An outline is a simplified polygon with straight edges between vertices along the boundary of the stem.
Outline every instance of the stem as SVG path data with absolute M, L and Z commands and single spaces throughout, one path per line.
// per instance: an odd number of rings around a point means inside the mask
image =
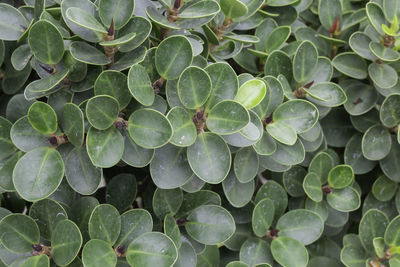
M 32 245 L 32 250 L 31 254 L 34 256 L 36 256 L 44 254 L 51 258 L 51 248 L 50 246 L 46 246 L 42 244 L 35 244 L 37 245 Z
M 216 31 L 217 40 L 218 39 L 220 41 L 224 38 L 222 37 L 226 30 L 231 26 L 233 22 L 231 18 L 225 18 L 223 23 L 220 28 L 219 26 Z M 210 46 L 210 53 L 212 53 L 215 48 L 215 45 L 211 43 Z
M 152 84 L 152 86 L 156 94 L 159 94 L 160 93 L 160 89 L 166 80 L 165 78 L 161 77 L 159 79 Z

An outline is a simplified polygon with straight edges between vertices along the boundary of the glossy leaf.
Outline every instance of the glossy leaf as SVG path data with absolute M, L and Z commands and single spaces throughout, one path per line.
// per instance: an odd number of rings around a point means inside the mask
M 271 225 L 274 219 L 275 208 L 274 207 L 274 203 L 271 199 L 266 198 L 257 203 L 257 204 L 254 208 L 252 216 L 252 228 L 254 232 L 257 236 L 261 237 L 265 236 Z
M 328 175 L 328 182 L 331 187 L 335 189 L 340 189 L 344 188 L 352 183 L 354 179 L 354 173 L 351 167 L 347 165 L 338 165 L 331 169 Z
M 42 147 L 33 150 L 27 153 L 17 162 L 13 176 L 13 183 L 18 193 L 25 199 L 29 201 L 36 201 L 47 197 L 53 193 L 57 188 L 59 186 L 64 175 L 64 164 L 60 154 L 55 149 Z
M 140 236 L 133 241 L 129 246 L 127 252 L 127 260 L 129 264 L 133 265 L 137 265 L 145 267 L 156 266 L 164 267 L 171 266 L 176 260 L 178 256 L 177 248 L 176 247 L 171 239 L 165 235 L 161 233 L 154 232 L 152 233 L 146 233 Z
M 135 5 L 133 0 L 123 0 L 117 1 L 103 0 L 99 2 L 99 16 L 102 22 L 106 27 L 110 27 L 112 22 L 114 27 L 117 31 L 124 26 L 129 20 L 132 17 Z
M 191 64 L 193 59 L 193 52 L 192 47 L 190 43 L 186 37 L 180 36 L 172 36 L 168 38 L 163 40 L 157 48 L 155 56 L 155 65 L 160 76 L 168 80 L 175 79 L 179 77 L 183 70 Z
M 0 24 L 0 39 L 4 40 L 15 41 L 19 39 L 24 32 L 28 26 L 28 22 L 21 12 L 17 9 L 12 6 L 5 3 L 0 3 L 0 19 L 1 17 Z
M 309 80 L 313 74 L 314 71 L 316 70 L 318 57 L 318 52 L 316 48 L 312 43 L 308 41 L 304 41 L 298 48 L 294 57 L 293 62 L 293 76 L 295 80 L 299 83 L 301 83 Z
M 10 214 L 2 219 L 0 222 L 0 228 L 2 235 L 1 237 L 2 243 L 7 249 L 13 252 L 22 254 L 23 253 L 32 251 L 32 245 L 39 243 L 39 230 L 37 225 L 32 218 L 26 215 L 20 214 Z
M 241 85 L 234 100 L 238 101 L 240 103 L 245 107 L 248 109 L 250 109 L 258 105 L 263 99 L 266 94 L 266 87 L 263 81 L 255 79 L 254 80 L 250 80 Z
M 178 95 L 181 102 L 186 108 L 190 109 L 194 109 L 199 108 L 204 105 L 208 98 L 211 91 L 211 80 L 209 76 L 205 71 L 198 67 L 190 66 L 183 71 L 179 77 L 178 84 Z
M 119 235 L 121 226 L 121 220 L 120 215 L 118 211 L 114 206 L 107 204 L 102 204 L 97 206 L 96 206 L 91 215 L 89 221 L 89 234 L 92 239 L 96 239 L 103 240 L 109 244 L 109 245 L 113 245 L 116 241 Z
M 50 105 L 46 104 L 46 103 L 38 101 L 31 105 L 28 111 L 28 117 L 29 121 L 34 129 L 35 129 L 43 134 L 51 134 L 56 132 L 57 128 L 57 116 L 55 112 Z
M 46 20 L 41 20 L 32 25 L 29 31 L 28 41 L 32 51 L 32 53 L 37 59 L 43 63 L 48 64 L 55 64 L 59 62 L 62 58 L 64 54 L 64 45 L 62 36 L 58 29 L 50 22 Z
M 117 257 L 111 246 L 105 241 L 96 239 L 92 239 L 86 243 L 82 251 L 82 261 L 85 266 L 89 267 L 93 267 L 101 265 L 101 266 L 108 267 L 115 266 L 117 262 Z
M 135 111 L 129 118 L 128 130 L 131 137 L 139 146 L 146 148 L 157 148 L 162 146 L 166 144 L 171 138 L 173 134 L 172 125 L 165 116 L 161 113 L 153 109 L 148 109 L 146 108 Z
M 64 220 L 56 224 L 51 240 L 52 249 L 51 252 L 52 258 L 56 263 L 58 265 L 62 266 L 70 264 L 74 260 L 78 253 L 82 245 L 82 236 L 79 229 L 76 224 L 69 220 Z
M 133 97 L 140 103 L 145 106 L 149 106 L 153 104 L 155 96 L 154 94 L 154 90 L 151 83 L 150 79 L 144 67 L 140 65 L 134 65 L 129 69 L 128 80 L 128 87 Z
M 105 130 L 109 128 L 114 122 L 116 120 L 120 110 L 119 102 L 115 98 L 105 95 L 100 95 L 92 98 L 87 101 L 86 108 L 86 116 L 90 124 L 95 128 L 99 130 Z
M 209 183 L 217 184 L 224 180 L 228 174 L 231 164 L 231 154 L 227 145 L 223 139 L 215 134 L 206 132 L 198 135 L 194 144 L 187 149 L 187 156 L 190 166 L 195 174 L 201 179 Z
M 190 236 L 199 242 L 203 244 L 209 245 L 221 243 L 225 241 L 232 236 L 235 231 L 235 224 L 232 215 L 222 207 L 213 205 L 204 205 L 195 209 L 191 212 L 187 218 L 188 222 L 185 223 L 186 230 Z
M 283 236 L 275 239 L 271 242 L 271 252 L 275 260 L 279 263 L 284 266 L 307 266 L 308 260 L 308 253 L 306 248 L 300 242 L 295 239 L 288 237 Z

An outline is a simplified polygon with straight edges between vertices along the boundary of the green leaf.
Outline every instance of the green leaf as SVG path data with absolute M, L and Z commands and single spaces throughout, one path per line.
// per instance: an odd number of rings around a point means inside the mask
M 15 261 L 16 264 L 15 265 L 19 264 L 21 264 L 17 266 L 24 267 L 46 267 L 50 266 L 50 261 L 48 256 L 46 255 L 40 255 L 36 256 L 33 256 L 25 259 L 21 258 Z M 13 266 L 14 264 L 14 263 L 12 264 Z
M 294 165 L 299 164 L 304 161 L 305 156 L 305 152 L 304 147 L 302 143 L 298 138 L 294 145 L 292 145 L 292 146 L 280 143 L 277 143 L 277 148 L 274 154 L 272 154 L 271 158 L 275 161 L 280 164 L 287 165 Z
M 400 144 L 396 141 L 394 137 L 392 137 L 392 144 L 391 149 L 388 155 L 383 159 L 379 162 L 381 168 L 383 172 L 387 177 L 396 182 L 400 182 L 400 173 L 398 172 L 400 155 Z
M 369 45 L 371 51 L 375 56 L 384 61 L 389 62 L 394 62 L 400 59 L 400 54 L 396 51 L 391 48 L 388 48 L 379 43 L 373 42 L 372 41 Z
M 93 165 L 84 147 L 76 147 L 69 153 L 65 161 L 65 173 L 66 179 L 69 185 L 77 192 L 84 195 L 89 195 L 94 193 L 98 188 L 100 184 L 102 176 L 102 171 L 100 168 L 93 166 Z
M 248 112 L 244 106 L 238 102 L 230 100 L 225 100 L 216 104 L 210 111 L 207 117 L 206 123 L 209 130 L 214 133 L 223 135 L 232 134 L 237 132 L 243 129 L 250 121 L 250 117 Z
M 277 121 L 270 124 L 267 124 L 266 129 L 267 133 L 273 138 L 278 141 L 284 144 L 290 145 L 294 145 L 296 143 L 297 139 L 297 134 L 295 130 L 290 126 L 284 122 Z
M 177 79 L 185 68 L 189 66 L 192 62 L 193 58 L 193 50 L 191 45 L 189 41 L 186 37 L 182 36 L 172 36 L 165 39 L 161 42 L 157 48 L 155 55 L 155 65 L 160 76 L 168 80 Z
M 6 191 L 15 191 L 15 188 L 13 184 L 12 178 L 12 174 L 16 164 L 23 154 L 22 152 L 17 152 L 6 160 L 0 169 L 0 189 Z
M 114 28 L 117 30 L 121 29 L 124 25 L 126 25 L 131 18 L 134 10 L 135 4 L 134 0 L 120 0 L 116 1 L 110 0 L 100 0 L 99 3 L 99 16 L 102 22 L 106 27 L 110 27 L 111 23 L 113 23 Z
M 79 107 L 72 103 L 67 103 L 63 105 L 62 111 L 61 122 L 62 128 L 64 132 L 67 136 L 70 143 L 77 147 L 82 146 L 84 139 L 85 128 L 84 127 L 84 116 L 82 111 Z
M 12 128 L 16 129 L 16 122 L 14 125 L 8 120 L 2 117 L 0 117 L 0 149 L 1 147 L 0 154 L 0 160 L 4 159 L 10 155 L 15 151 L 16 151 L 16 146 L 15 148 L 14 143 L 19 148 L 18 143 L 13 140 L 15 137 L 13 139 L 13 135 L 11 132 Z M 29 122 L 28 122 L 26 126 L 28 126 L 25 128 L 31 128 Z M 21 132 L 18 128 L 17 132 Z
M 69 220 L 64 220 L 56 224 L 51 240 L 51 244 L 52 248 L 51 253 L 52 258 L 56 264 L 60 266 L 64 266 L 70 264 L 75 258 L 80 250 L 83 241 L 82 236 L 79 229 L 76 224 Z
M 111 179 L 111 181 L 107 184 L 106 191 L 106 202 L 112 205 L 117 208 L 120 212 L 124 211 L 130 207 L 135 200 L 137 192 L 137 185 L 135 176 L 131 174 L 125 173 L 120 173 Z
M 328 175 L 328 180 L 329 186 L 335 189 L 341 189 L 346 187 L 350 185 L 354 180 L 354 173 L 352 169 L 349 165 L 338 165 L 331 169 Z
M 400 101 L 400 94 L 392 94 L 387 97 L 383 102 L 379 111 L 379 115 L 380 119 L 384 126 L 389 127 L 395 127 L 400 121 L 400 109 L 399 105 Z
M 128 86 L 129 90 L 134 98 L 141 104 L 145 106 L 149 106 L 153 104 L 155 96 L 151 81 L 144 67 L 138 64 L 131 66 L 128 75 Z
M 175 215 L 178 211 L 182 203 L 183 199 L 182 191 L 180 188 L 170 189 L 163 189 L 157 188 L 154 193 L 152 201 L 152 204 L 155 215 L 161 219 L 162 219 L 168 214 Z
M 125 108 L 128 105 L 132 98 L 128 88 L 127 81 L 127 76 L 123 73 L 116 71 L 109 70 L 101 72 L 94 85 L 94 91 L 95 95 L 107 95 L 111 96 L 115 98 L 119 104 L 121 110 Z
M 114 206 L 107 204 L 102 204 L 95 207 L 90 217 L 88 226 L 89 232 L 91 239 L 97 239 L 106 241 L 109 245 L 113 245 L 116 241 L 120 233 L 121 225 L 121 220 L 120 215 L 118 211 Z
M 70 71 L 67 69 L 63 69 L 65 70 L 60 71 L 48 76 L 48 77 L 33 81 L 26 86 L 24 94 L 26 99 L 29 100 L 42 97 L 51 93 L 55 91 L 52 90 L 57 90 L 61 88 L 56 85 L 59 85 L 63 79 L 64 80 L 67 76 Z
M 293 61 L 293 77 L 298 83 L 302 83 L 308 81 L 312 76 L 316 69 L 318 60 L 318 53 L 317 49 L 314 44 L 309 41 L 303 41 L 299 46 L 296 51 Z
M 28 26 L 28 22 L 23 15 L 19 10 L 10 5 L 5 3 L 0 3 L 0 40 L 14 41 L 18 40 L 24 33 L 24 32 Z
M 221 0 L 220 2 L 221 10 L 225 16 L 227 18 L 231 18 L 233 19 L 238 18 L 244 16 L 248 12 L 248 8 L 247 7 L 244 3 L 239 0 Z
M 97 205 L 99 205 L 99 201 L 96 198 L 92 197 L 87 197 L 83 196 L 83 197 L 77 199 L 72 202 L 71 207 L 70 219 L 75 222 L 78 226 L 82 234 L 85 241 L 90 240 L 90 237 L 88 231 L 88 223 L 92 212 Z
M 116 128 L 112 127 L 104 131 L 98 130 L 93 127 L 91 127 L 88 132 L 86 141 L 87 153 L 94 166 L 104 168 L 108 168 L 113 166 L 119 162 L 123 154 L 124 148 L 124 142 L 123 138 L 121 134 Z
M 250 202 L 252 197 L 254 193 L 255 184 L 253 179 L 245 183 L 240 182 L 234 172 L 232 168 L 227 177 L 222 181 L 222 185 L 224 193 L 227 199 L 232 206 L 238 208 L 243 207 Z
M 19 149 L 25 152 L 27 152 L 31 150 L 39 147 L 43 147 L 50 146 L 48 139 L 51 136 L 42 134 L 34 129 L 29 122 L 28 117 L 24 116 L 15 122 L 11 129 L 10 134 L 11 139 L 13 144 Z M 2 143 L 2 149 L 5 146 L 5 152 L 9 153 L 3 156 L 7 156 L 12 153 L 16 149 L 8 144 L 10 144 L 6 138 L 7 142 Z M 6 151 L 8 147 L 9 151 Z M 8 146 L 3 145 L 4 143 Z
M 252 216 L 252 226 L 253 232 L 259 237 L 261 237 L 265 236 L 270 227 L 271 226 L 274 219 L 275 212 L 274 203 L 271 199 L 266 198 L 258 202 L 254 208 Z
M 129 118 L 128 130 L 131 137 L 135 142 L 135 143 L 144 148 L 158 148 L 164 146 L 172 138 L 173 132 L 171 123 L 168 120 L 163 114 L 153 109 L 145 108 L 134 111 Z
M 204 0 L 192 4 L 183 9 L 179 12 L 177 16 L 182 19 L 186 18 L 189 19 L 202 18 L 217 14 L 220 10 L 220 7 L 217 2 L 210 0 Z
M 397 184 L 384 175 L 382 175 L 377 178 L 373 184 L 372 189 L 372 193 L 373 195 L 377 200 L 385 202 L 391 200 L 395 195 L 397 191 L 397 187 L 396 186 Z
M 382 29 L 382 24 L 386 25 L 386 20 L 384 14 L 380 5 L 376 3 L 372 2 L 369 3 L 367 3 L 366 7 L 366 11 L 367 17 L 370 23 L 378 34 L 380 35 L 384 35 L 385 34 Z
M 380 87 L 386 89 L 395 86 L 398 80 L 398 77 L 397 73 L 390 65 L 386 64 L 371 63 L 368 68 L 368 73 L 373 82 Z
M 274 202 L 275 212 L 275 217 L 277 218 L 283 214 L 287 207 L 288 203 L 288 197 L 286 192 L 282 186 L 276 182 L 272 180 L 267 180 L 267 181 L 259 190 L 256 195 L 255 202 L 257 203 L 261 201 L 262 199 L 266 198 L 270 199 Z
M 385 233 L 386 228 L 389 223 L 387 216 L 383 212 L 376 209 L 369 209 L 363 216 L 360 222 L 359 227 L 359 236 L 363 247 L 369 252 L 374 252 L 373 239 L 377 237 L 383 237 Z
M 15 167 L 13 174 L 13 182 L 17 191 L 25 200 L 32 201 L 43 199 L 51 195 L 59 186 L 64 175 L 64 164 L 60 154 L 55 149 L 42 147 L 30 151 L 20 158 Z
M 380 125 L 376 125 L 369 128 L 365 133 L 362 140 L 362 149 L 364 157 L 370 160 L 380 160 L 384 158 L 389 154 L 391 147 L 392 141 L 390 132 L 384 127 Z
M 57 64 L 63 58 L 64 52 L 64 45 L 63 38 L 57 27 L 50 22 L 45 20 L 41 20 L 32 25 L 29 31 L 28 42 L 33 54 L 37 59 L 43 63 L 48 64 Z
M 119 46 L 119 51 L 124 52 L 128 52 L 133 50 L 139 47 L 148 37 L 151 31 L 152 27 L 152 26 L 149 20 L 143 17 L 138 16 L 134 16 L 136 17 L 131 18 L 127 24 L 121 29 L 118 31 L 117 35 L 118 37 L 123 36 L 125 36 L 131 33 L 135 33 L 136 34 L 133 40 L 130 41 Z
M 272 155 L 276 150 L 276 143 L 269 133 L 267 131 L 263 131 L 262 137 L 261 138 L 257 143 L 253 145 L 254 150 L 256 151 L 258 155 L 262 155 L 267 156 Z M 293 128 L 292 130 L 292 134 L 294 132 Z
M 43 199 L 32 204 L 29 211 L 29 215 L 38 225 L 41 237 L 42 238 L 50 241 L 54 233 L 55 228 L 58 223 L 59 222 L 64 220 L 68 217 L 66 212 L 64 208 L 57 202 L 53 200 L 49 199 Z
M 115 244 L 115 247 L 122 246 L 126 247 L 135 239 L 144 233 L 151 232 L 153 227 L 153 221 L 151 216 L 149 212 L 143 209 L 131 209 L 121 215 L 121 230 L 118 239 Z
M 354 188 L 350 187 L 346 187 L 342 189 L 334 189 L 333 192 L 327 195 L 327 200 L 330 206 L 335 209 L 339 211 L 345 212 L 349 212 L 355 210 L 359 208 L 361 203 L 360 196 L 356 190 Z
M 257 175 L 259 162 L 258 156 L 256 152 L 253 148 L 249 147 L 245 147 L 238 151 L 235 156 L 233 164 L 234 168 L 235 175 L 239 181 L 239 182 L 244 183 L 246 183 L 254 179 L 255 176 Z
M 180 231 L 175 218 L 174 218 L 172 214 L 167 214 L 164 219 L 164 233 L 173 240 L 174 243 L 178 250 L 179 250 L 182 244 L 181 236 Z M 179 252 L 178 255 L 179 257 Z
M 290 126 L 298 133 L 302 133 L 307 131 L 313 127 L 317 121 L 319 116 L 319 113 L 316 107 L 312 104 L 304 100 L 297 99 L 288 101 L 282 104 L 277 107 L 273 114 L 273 122 L 282 122 Z
M 177 106 L 168 111 L 167 118 L 170 122 L 172 126 L 173 130 L 173 135 L 170 141 L 173 145 L 185 147 L 191 145 L 195 142 L 197 135 L 197 131 L 192 119 L 188 112 L 183 108 Z
M 157 149 L 155 153 L 154 157 L 150 164 L 150 171 L 151 177 L 154 182 L 159 188 L 166 189 L 171 189 L 176 188 L 182 186 L 189 181 L 190 178 L 194 176 L 186 157 L 186 149 L 182 147 L 178 147 L 171 144 L 167 144 L 161 148 Z
M 80 8 L 72 7 L 71 7 L 66 10 L 66 16 L 69 20 L 78 25 L 96 32 L 98 32 L 106 34 L 107 32 L 101 23 L 97 21 L 97 19 L 88 12 Z
M 351 52 L 347 52 L 345 53 L 341 53 L 336 56 L 332 61 L 332 64 L 335 68 L 337 70 L 345 75 L 355 79 L 365 79 L 367 76 L 367 64 L 365 60 L 356 54 Z
M 321 182 L 321 178 L 317 174 L 313 172 L 309 172 L 304 178 L 303 183 L 303 188 L 308 197 L 312 200 L 316 202 L 318 202 L 322 201 L 323 197 L 323 193 L 321 187 L 322 186 Z
M 349 82 L 340 83 L 347 97 L 346 103 L 344 103 L 344 107 L 349 114 L 354 116 L 358 116 L 364 114 L 373 109 L 378 99 L 378 94 L 374 87 L 368 85 L 354 80 L 345 80 Z
M 24 253 L 32 251 L 32 245 L 38 244 L 40 239 L 39 229 L 37 225 L 33 219 L 26 215 L 20 214 L 11 214 L 4 217 L 0 222 L 1 240 L 4 247 L 13 252 L 21 254 Z
M 194 173 L 201 179 L 212 184 L 217 184 L 224 180 L 226 176 L 227 176 L 231 166 L 231 153 L 225 141 L 219 136 L 215 134 L 207 132 L 199 134 L 194 144 L 187 149 L 187 155 L 188 161 Z
M 267 267 L 262 264 L 268 264 L 272 266 L 273 262 L 273 258 L 270 251 L 270 244 L 265 240 L 258 238 L 253 237 L 249 237 L 243 244 L 240 248 L 239 256 L 240 260 L 246 263 L 250 266 Z
M 20 71 L 24 69 L 29 62 L 32 56 L 31 48 L 30 48 L 28 44 L 25 44 L 20 46 L 14 50 L 11 56 L 11 62 L 13 67 L 18 71 Z M 0 60 L 0 64 L 1 66 L 1 62 Z
M 341 87 L 335 83 L 329 82 L 322 82 L 316 84 L 312 86 L 308 89 L 304 89 L 307 93 L 307 98 L 312 102 L 324 107 L 334 107 L 339 106 L 343 104 L 347 101 L 347 97 L 345 93 Z
M 240 261 L 233 261 L 229 263 L 225 266 L 228 267 L 247 267 L 249 266 L 245 263 Z
M 31 105 L 28 111 L 28 118 L 33 128 L 43 134 L 51 134 L 57 132 L 57 116 L 55 112 L 50 105 L 43 102 L 37 101 Z
M 305 169 L 300 166 L 293 166 L 287 171 L 283 173 L 283 177 L 282 181 L 285 188 L 288 194 L 293 197 L 301 197 L 305 195 L 305 193 L 303 189 L 302 183 L 307 173 Z
M 234 220 L 232 216 L 228 211 L 223 208 L 219 206 L 213 205 L 203 205 L 190 212 L 189 216 L 187 218 L 188 222 L 185 223 L 185 228 L 189 235 L 194 239 L 199 242 L 203 244 L 210 245 L 216 244 L 224 242 L 230 238 L 234 233 L 236 228 Z
M 146 166 L 152 161 L 154 154 L 154 149 L 146 149 L 141 147 L 136 144 L 130 136 L 128 130 L 123 128 L 122 133 L 124 140 L 124 151 L 122 156 L 122 160 L 129 165 L 137 168 Z
M 322 218 L 316 213 L 312 211 L 303 209 L 297 209 L 288 212 L 281 216 L 278 221 L 276 227 L 279 231 L 278 236 L 284 236 L 289 237 L 297 240 L 304 245 L 308 245 L 319 239 L 323 231 L 324 227 Z
M 280 236 L 280 237 L 273 239 L 271 243 L 271 252 L 274 258 L 277 262 L 283 266 L 300 266 L 304 267 L 307 266 L 308 260 L 308 254 L 307 250 L 303 245 L 303 244 L 295 239 L 288 237 L 284 236 Z
M 280 48 L 287 40 L 291 34 L 291 30 L 289 26 L 279 26 L 281 27 L 276 27 L 270 34 L 266 40 L 265 45 L 266 50 L 264 51 L 268 54 L 275 50 Z
M 384 234 L 384 238 L 385 244 L 391 247 L 396 247 L 400 246 L 400 241 L 398 233 L 400 225 L 400 216 L 396 216 L 388 225 Z
M 212 89 L 206 104 L 206 109 L 209 110 L 216 104 L 221 101 L 224 100 L 234 99 L 237 93 L 239 86 L 237 76 L 232 67 L 228 64 L 220 62 L 216 62 L 218 63 L 211 64 L 206 67 L 205 70 L 209 75 L 211 79 L 212 83 Z
M 120 108 L 118 101 L 113 97 L 106 95 L 99 95 L 94 97 L 93 97 L 88 100 L 86 106 L 86 116 L 90 124 L 95 128 L 99 130 L 105 130 L 111 127 L 118 116 Z
M 106 241 L 96 239 L 92 239 L 86 243 L 82 251 L 82 261 L 84 266 L 89 267 L 94 267 L 98 266 L 107 267 L 112 267 L 116 266 L 117 262 L 117 257 L 114 251 L 110 245 Z
M 111 60 L 100 51 L 96 48 L 92 46 L 85 42 L 79 41 L 74 41 L 70 46 L 70 50 L 71 54 L 77 61 L 92 65 L 106 65 L 111 63 Z
M 340 20 L 342 13 L 342 2 L 339 0 L 320 0 L 318 6 L 318 13 L 319 19 L 322 25 L 325 29 L 326 30 L 330 30 L 334 22 L 337 18 L 339 19 L 339 23 L 342 24 L 342 21 Z
M 178 252 L 176 247 L 171 239 L 164 234 L 157 232 L 143 234 L 137 238 L 130 244 L 128 248 L 126 257 L 128 262 L 131 266 L 138 266 L 149 267 L 156 266 L 165 267 L 172 266 L 176 261 L 178 256 Z
M 371 51 L 369 47 L 371 40 L 368 36 L 368 35 L 362 32 L 354 32 L 350 37 L 349 41 L 349 45 L 355 53 L 364 58 L 369 60 L 373 60 L 373 61 L 377 59 L 376 57 Z
M 254 108 L 256 106 L 261 102 L 266 94 L 266 86 L 262 80 L 254 79 L 252 79 L 242 84 L 238 90 L 237 94 L 234 99 L 248 109 Z
M 179 77 L 178 84 L 178 95 L 181 102 L 186 108 L 190 109 L 194 109 L 202 107 L 206 102 L 210 94 L 211 90 L 211 80 L 207 72 L 198 67 L 194 66 L 190 66 L 183 71 Z

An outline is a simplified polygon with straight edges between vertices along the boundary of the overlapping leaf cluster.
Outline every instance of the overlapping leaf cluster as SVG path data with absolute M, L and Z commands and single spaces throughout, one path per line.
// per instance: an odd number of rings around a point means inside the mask
M 23 0 L 0 0 L 0 266 L 27 267 L 67 266 L 108 267 L 119 266 L 164 267 L 227 266 L 231 267 L 304 266 L 400 266 L 400 127 L 400 52 L 400 0 Z

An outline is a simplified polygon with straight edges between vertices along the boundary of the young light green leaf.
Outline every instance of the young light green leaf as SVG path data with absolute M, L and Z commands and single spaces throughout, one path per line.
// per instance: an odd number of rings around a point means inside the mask
M 43 102 L 38 101 L 31 105 L 28 111 L 28 119 L 34 129 L 38 131 L 43 134 L 54 134 L 57 130 L 57 116 L 55 112 L 50 105 Z
M 254 79 L 248 81 L 241 85 L 234 99 L 235 100 L 242 104 L 242 105 L 248 109 L 254 108 L 256 106 L 262 101 L 266 94 L 266 86 L 262 80 Z

